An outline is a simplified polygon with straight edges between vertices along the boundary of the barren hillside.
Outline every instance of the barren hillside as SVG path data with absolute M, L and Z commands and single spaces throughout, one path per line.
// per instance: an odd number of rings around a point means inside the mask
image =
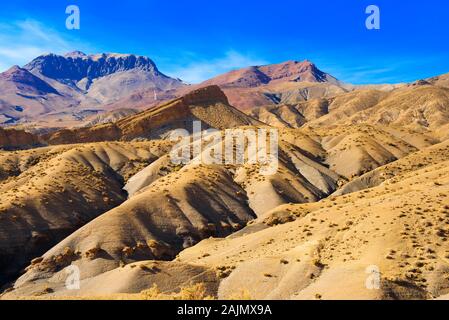
M 368 88 L 259 108 L 247 114 L 233 107 L 224 92 L 216 85 L 201 88 L 138 113 L 125 111 L 92 118 L 91 126 L 60 130 L 37 137 L 23 131 L 3 130 L 3 146 L 21 150 L 0 150 L 0 282 L 6 289 L 1 299 L 116 298 L 150 299 L 184 297 L 193 289 L 213 298 L 292 299 L 425 299 L 443 297 L 449 293 L 449 251 L 446 243 L 449 235 L 448 106 L 448 89 L 439 85 L 419 82 L 387 90 Z M 225 150 L 224 137 L 231 130 L 274 130 L 278 134 L 276 170 L 269 175 L 264 174 L 262 163 L 203 163 L 219 150 Z M 189 139 L 187 150 L 200 150 L 184 163 L 174 163 L 172 155 L 179 151 L 168 135 L 178 128 L 192 133 L 192 121 L 200 121 L 203 131 L 201 140 Z M 289 74 L 289 69 L 255 71 L 248 79 L 266 82 L 260 72 L 271 79 Z M 74 266 L 80 269 L 80 290 L 66 288 L 67 271 Z M 230 155 L 237 157 L 238 152 L 250 158 L 259 157 L 258 150 L 250 147 L 249 139 L 244 139 L 243 151 L 233 147 Z M 371 276 L 379 277 L 379 288 L 372 288 Z M 45 146 L 33 148 L 36 141 Z

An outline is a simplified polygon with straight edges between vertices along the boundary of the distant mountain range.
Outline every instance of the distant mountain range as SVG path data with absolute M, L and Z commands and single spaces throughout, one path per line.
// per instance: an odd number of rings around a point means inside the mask
M 63 55 L 47 54 L 38 57 L 23 67 L 15 66 L 0 75 L 0 123 L 9 124 L 32 123 L 36 122 L 44 125 L 53 126 L 59 122 L 62 126 L 66 125 L 75 124 L 89 115 L 95 114 L 103 110 L 103 106 L 121 99 L 141 90 L 151 90 L 155 92 L 163 92 L 175 89 L 184 85 L 181 80 L 168 77 L 159 71 L 153 61 L 149 58 L 135 55 L 111 54 L 87 55 L 81 52 L 74 52 Z
M 353 111 L 370 106 L 374 102 L 378 103 L 389 92 L 407 86 L 406 84 L 386 85 L 356 86 L 342 82 L 331 75 L 322 71 L 310 61 L 288 61 L 283 63 L 261 66 L 253 66 L 231 71 L 196 85 L 189 85 L 178 79 L 172 78 L 160 72 L 151 58 L 129 54 L 105 54 L 87 55 L 78 51 L 63 55 L 49 54 L 40 56 L 22 67 L 16 66 L 0 74 L 0 126 L 18 126 L 30 130 L 41 132 L 53 128 L 65 128 L 89 126 L 117 121 L 124 117 L 149 109 L 170 100 L 181 97 L 193 90 L 214 85 L 219 86 L 229 100 L 229 104 L 267 123 L 300 126 L 306 122 L 325 115 L 331 111 L 327 106 L 334 106 L 334 97 L 347 95 L 351 105 L 357 105 Z M 448 87 L 448 75 L 444 75 L 421 81 L 417 85 L 434 85 L 440 87 Z M 374 92 L 351 95 L 350 93 L 362 90 L 376 90 Z M 345 97 L 339 100 L 346 103 Z M 359 100 L 350 100 L 354 96 Z
M 181 96 L 191 90 L 210 85 L 218 85 L 225 89 L 254 89 L 288 82 L 293 83 L 312 83 L 339 86 L 340 82 L 330 75 L 321 71 L 312 63 L 308 61 L 301 62 L 293 61 L 272 65 L 250 67 L 232 71 L 194 86 L 187 85 L 180 80 L 169 77 L 160 72 L 153 61 L 147 57 L 125 54 L 105 54 L 87 55 L 78 51 L 63 55 L 49 54 L 40 56 L 22 67 L 15 66 L 0 75 L 0 123 L 4 125 L 33 124 L 45 127 L 65 127 L 76 126 L 84 122 L 96 122 L 100 113 L 102 119 L 109 119 L 110 115 L 104 115 L 105 111 L 119 110 L 119 114 L 123 114 L 122 109 L 137 109 L 145 109 L 166 100 Z M 240 104 L 231 95 L 231 102 L 237 102 L 236 106 L 245 109 L 246 104 L 253 104 L 255 96 L 262 95 L 261 101 L 254 103 L 265 105 L 277 97 L 252 92 L 246 94 L 246 103 Z

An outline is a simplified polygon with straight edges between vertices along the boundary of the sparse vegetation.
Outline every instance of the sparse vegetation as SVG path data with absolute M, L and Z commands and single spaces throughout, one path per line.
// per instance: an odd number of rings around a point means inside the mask
M 153 284 L 152 288 L 142 291 L 141 294 L 142 299 L 147 300 L 213 300 L 214 298 L 206 294 L 206 286 L 202 283 L 198 283 L 187 286 L 182 286 L 179 292 L 164 293 L 160 291 L 157 284 Z

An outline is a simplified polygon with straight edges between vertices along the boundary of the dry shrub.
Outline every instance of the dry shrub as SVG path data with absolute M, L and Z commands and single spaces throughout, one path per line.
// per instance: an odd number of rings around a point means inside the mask
M 202 283 L 197 283 L 189 286 L 183 287 L 182 287 L 179 293 L 175 296 L 175 300 L 211 300 L 214 298 L 206 295 L 206 286 Z
M 208 296 L 206 287 L 204 283 L 197 283 L 187 286 L 183 286 L 178 293 L 173 292 L 171 293 L 167 293 L 161 292 L 157 285 L 158 284 L 153 284 L 152 288 L 145 290 L 141 292 L 141 298 L 144 300 L 211 300 L 215 299 L 211 296 Z
M 150 289 L 142 291 L 141 294 L 142 299 L 145 300 L 169 300 L 169 295 L 164 295 L 159 289 L 157 285 L 158 284 L 153 284 L 153 285 Z
M 229 294 L 228 300 L 252 300 L 252 298 L 250 292 L 246 289 L 241 289 L 240 291 L 233 293 L 230 296 Z

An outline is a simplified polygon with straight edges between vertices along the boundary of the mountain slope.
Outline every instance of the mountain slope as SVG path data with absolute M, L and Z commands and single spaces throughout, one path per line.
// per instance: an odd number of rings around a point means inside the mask
M 283 63 L 263 66 L 256 66 L 232 71 L 203 82 L 201 85 L 218 85 L 222 87 L 242 87 L 246 88 L 255 87 L 272 83 L 281 82 L 326 82 L 335 84 L 339 83 L 336 79 L 328 74 L 321 71 L 314 64 L 309 61 L 297 62 L 299 61 L 288 61 Z
M 361 89 L 329 97 L 315 98 L 299 103 L 278 104 L 273 106 L 268 106 L 255 109 L 250 112 L 252 116 L 271 125 L 279 127 L 288 127 L 297 128 L 302 126 L 311 127 L 324 127 L 336 125 L 365 124 L 374 124 L 400 126 L 421 130 L 429 130 L 436 131 L 439 136 L 444 136 L 442 128 L 449 123 L 449 89 L 436 85 L 432 85 L 426 82 L 405 85 L 388 92 L 375 89 Z
M 51 112 L 55 110 L 54 106 L 63 109 L 69 107 L 74 101 L 69 97 L 64 97 L 53 87 L 48 83 L 33 74 L 27 70 L 14 65 L 14 67 L 0 74 L 0 124 L 13 124 L 18 122 L 22 119 L 24 121 L 31 120 L 43 114 Z
M 436 144 L 432 146 L 410 154 L 400 159 L 399 160 L 377 168 L 353 180 L 338 190 L 334 195 L 337 196 L 372 188 L 382 184 L 386 181 L 413 171 L 431 166 L 442 162 L 449 157 L 449 141 L 444 141 L 444 142 Z
M 16 282 L 13 290 L 1 298 L 10 298 L 28 296 L 62 297 L 66 296 L 97 297 L 106 294 L 138 293 L 156 283 L 166 289 L 166 294 L 178 292 L 181 283 L 202 281 L 214 296 L 225 299 L 244 293 L 254 299 L 423 299 L 447 295 L 449 265 L 447 245 L 449 208 L 448 196 L 449 176 L 447 160 L 443 155 L 427 166 L 399 172 L 391 179 L 372 189 L 304 204 L 285 204 L 261 215 L 243 229 L 225 238 L 208 238 L 193 246 L 184 250 L 170 263 L 142 260 L 162 257 L 169 252 L 165 242 L 193 233 L 176 232 L 172 223 L 182 217 L 181 212 L 196 226 L 214 218 L 216 210 L 223 209 L 221 205 L 216 206 L 218 197 L 232 199 L 239 209 L 244 203 L 245 194 L 220 167 L 187 166 L 155 182 L 120 206 L 75 232 L 28 267 L 26 273 Z M 70 291 L 64 287 L 65 267 L 71 263 L 79 266 L 81 271 L 81 290 Z M 380 272 L 380 290 L 369 290 L 366 285 L 370 270 L 375 266 Z M 302 135 L 289 138 L 303 144 L 311 153 L 320 152 L 318 146 Z M 171 273 L 170 280 L 164 276 L 173 269 L 186 270 L 190 277 Z M 203 201 L 189 201 L 182 194 L 190 189 L 195 199 L 206 197 Z M 420 162 L 429 156 L 424 152 L 413 161 Z M 162 216 L 163 211 L 172 214 L 167 224 Z M 154 232 L 157 225 L 167 225 L 163 232 Z M 230 184 L 239 189 L 228 193 Z M 197 220 L 200 211 L 206 220 Z M 157 210 L 165 205 L 168 210 Z M 171 201 L 160 199 L 163 195 Z M 228 181 L 222 186 L 225 176 Z
M 0 81 L 2 81 L 4 85 L 2 87 L 2 93 L 11 92 L 11 93 L 18 90 L 22 90 L 26 91 L 31 94 L 36 95 L 54 94 L 58 94 L 58 92 L 48 84 L 44 81 L 37 77 L 27 70 L 19 67 L 15 66 L 4 72 L 0 74 Z
M 399 125 L 405 125 L 435 129 L 445 124 L 449 123 L 449 89 L 436 86 L 426 85 L 412 86 L 395 90 L 373 108 L 357 113 L 347 119 L 346 123 L 373 123 Z
M 253 232 L 243 230 L 234 236 L 223 239 L 209 239 L 192 248 L 183 251 L 177 261 L 204 267 L 231 270 L 230 275 L 220 283 L 218 294 L 219 298 L 227 298 L 243 289 L 254 299 L 427 299 L 446 294 L 449 286 L 447 275 L 449 268 L 449 252 L 446 244 L 448 232 L 449 200 L 447 196 L 449 181 L 448 162 L 444 161 L 427 169 L 417 170 L 379 187 L 341 197 L 337 197 L 314 204 L 282 206 L 272 212 L 272 217 L 264 219 L 265 228 L 252 226 Z M 376 270 L 380 271 L 379 290 L 370 290 L 366 285 Z
M 144 166 L 157 159 L 160 154 L 169 151 L 170 142 L 143 142 L 130 145 L 115 143 L 108 143 L 93 145 L 75 145 L 43 148 L 14 152 L 0 152 L 0 191 L 1 195 L 0 210 L 0 282 L 4 283 L 8 278 L 16 274 L 33 258 L 39 255 L 90 220 L 125 201 L 127 195 L 122 189 L 125 180 Z
M 2 175 L 8 177 L 4 183 L 5 203 L 12 203 L 6 210 L 4 225 L 5 239 L 35 230 L 43 232 L 41 228 L 18 232 L 9 221 L 9 215 L 25 205 L 26 211 L 17 211 L 15 221 L 23 221 L 32 212 L 43 214 L 40 207 L 33 207 L 35 201 L 39 201 L 52 221 L 59 221 L 61 213 L 70 222 L 75 209 L 83 223 L 71 234 L 40 257 L 44 247 L 55 244 L 55 239 L 41 243 L 42 247 L 29 254 L 29 258 L 38 257 L 16 283 L 16 295 L 42 293 L 42 287 L 50 286 L 55 291 L 47 296 L 68 295 L 61 280 L 67 266 L 74 263 L 83 270 L 82 281 L 91 284 L 75 295 L 95 295 L 107 288 L 95 284 L 125 265 L 149 259 L 163 260 L 172 259 L 181 251 L 210 236 L 225 236 L 248 225 L 246 231 L 238 232 L 229 239 L 268 228 L 266 224 L 259 221 L 289 221 L 295 218 L 273 215 L 271 211 L 282 205 L 292 206 L 302 204 L 306 208 L 317 206 L 330 207 L 328 201 L 316 202 L 328 197 L 351 178 L 422 148 L 429 146 L 432 142 L 424 135 L 410 131 L 371 126 L 347 127 L 343 126 L 331 129 L 281 129 L 280 136 L 278 171 L 272 176 L 261 175 L 259 164 L 227 165 L 200 165 L 193 159 L 185 165 L 171 164 L 168 148 L 161 152 L 163 142 L 129 142 L 97 143 L 84 145 L 48 147 L 54 153 L 44 157 L 47 152 L 40 149 L 5 154 L 6 171 Z M 136 277 L 130 277 L 131 282 L 111 287 L 109 293 L 135 293 L 143 287 L 136 284 Z M 116 202 L 103 203 L 103 195 L 92 189 L 92 169 L 100 184 L 108 185 L 107 190 L 115 193 L 106 196 Z M 89 192 L 87 204 L 74 193 L 60 195 L 57 186 L 62 183 L 68 191 L 76 187 Z M 197 94 L 184 98 L 184 104 L 190 105 L 193 101 L 210 103 L 211 95 L 202 95 L 200 101 Z M 100 214 L 93 206 L 100 206 L 104 213 L 88 223 L 92 216 L 85 216 L 86 212 Z M 149 156 L 144 150 L 136 151 L 138 145 L 149 147 L 153 155 L 159 148 L 157 156 Z M 21 194 L 29 186 L 37 188 L 37 193 Z M 356 149 L 352 152 L 342 152 L 338 158 L 338 149 Z M 28 162 L 26 152 L 38 152 Z M 206 147 L 198 157 L 203 157 L 210 151 Z M 73 175 L 65 171 L 80 167 Z M 58 203 L 64 207 L 63 211 L 58 207 L 47 207 Z M 362 160 L 353 156 L 354 152 L 360 152 Z M 42 199 L 52 199 L 47 206 Z M 67 198 L 74 202 L 64 204 Z M 257 218 L 258 223 L 248 223 Z M 305 235 L 298 234 L 298 241 Z M 193 264 L 190 260 L 183 266 Z M 79 212 L 79 207 L 87 209 Z

